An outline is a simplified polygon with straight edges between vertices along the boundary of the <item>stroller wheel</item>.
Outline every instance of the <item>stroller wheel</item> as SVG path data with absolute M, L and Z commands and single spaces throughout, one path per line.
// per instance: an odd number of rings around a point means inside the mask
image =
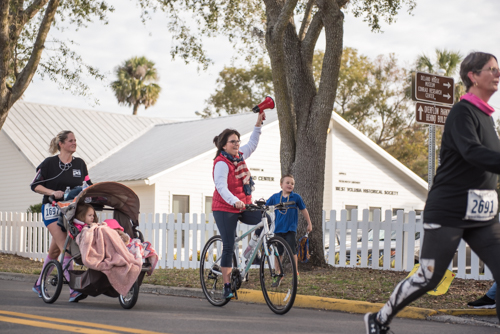
M 63 284 L 63 270 L 61 264 L 55 260 L 51 260 L 45 267 L 42 273 L 41 290 L 42 298 L 45 303 L 51 303 L 55 302 L 58 298 L 61 292 Z
M 126 296 L 120 295 L 119 297 L 119 301 L 121 306 L 125 309 L 131 309 L 136 303 L 138 299 L 139 291 L 139 284 L 137 280 L 133 285 L 129 291 Z

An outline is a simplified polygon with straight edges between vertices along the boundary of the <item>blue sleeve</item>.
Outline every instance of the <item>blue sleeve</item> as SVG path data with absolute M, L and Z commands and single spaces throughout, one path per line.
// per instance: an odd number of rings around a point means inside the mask
M 266 201 L 266 205 L 274 205 L 279 203 L 279 199 L 277 202 L 277 196 L 275 196 L 280 194 L 278 193 L 279 194 L 274 194 Z
M 299 210 L 303 210 L 306 209 L 306 206 L 301 196 L 297 194 L 297 198 L 298 197 L 296 201 L 296 204 L 299 209 Z

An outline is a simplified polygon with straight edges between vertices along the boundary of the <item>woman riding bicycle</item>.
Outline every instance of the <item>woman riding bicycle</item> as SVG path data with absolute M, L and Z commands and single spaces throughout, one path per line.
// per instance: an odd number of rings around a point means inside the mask
M 221 262 L 221 269 L 224 285 L 224 298 L 229 299 L 233 297 L 230 281 L 230 277 L 232 266 L 232 260 L 236 230 L 238 220 L 248 225 L 257 225 L 262 220 L 261 212 L 255 211 L 242 211 L 246 204 L 251 204 L 251 194 L 254 183 L 245 162 L 256 149 L 261 132 L 262 121 L 265 117 L 265 112 L 258 113 L 258 119 L 248 143 L 240 147 L 240 134 L 236 130 L 226 129 L 212 140 L 217 148 L 217 153 L 214 159 L 213 176 L 215 188 L 212 205 L 213 214 L 223 242 L 223 250 Z M 262 229 L 257 229 L 255 234 L 259 236 Z

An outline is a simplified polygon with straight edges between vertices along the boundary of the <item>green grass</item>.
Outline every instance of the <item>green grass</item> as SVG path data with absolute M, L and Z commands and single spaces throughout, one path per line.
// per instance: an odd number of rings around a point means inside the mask
M 300 264 L 299 268 L 300 272 L 300 282 L 298 286 L 298 294 L 381 303 L 385 304 L 397 283 L 406 277 L 408 273 L 360 268 L 350 268 L 318 267 Z M 447 293 L 440 296 L 425 295 L 410 305 L 412 306 L 435 309 L 467 309 L 466 303 L 484 295 L 491 285 L 492 281 L 483 281 L 455 279 Z M 194 269 L 156 269 L 152 276 L 145 276 L 144 283 L 177 287 L 200 288 L 199 271 Z M 14 255 L 0 254 L 0 272 L 8 272 L 40 275 L 42 263 Z M 242 288 L 260 290 L 260 284 L 258 276 L 258 270 L 251 270 L 248 282 L 243 282 Z

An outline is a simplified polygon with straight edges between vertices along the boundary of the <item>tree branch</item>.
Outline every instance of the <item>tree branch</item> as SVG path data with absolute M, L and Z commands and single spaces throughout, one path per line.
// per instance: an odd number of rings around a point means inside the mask
M 22 95 L 27 88 L 35 73 L 41 58 L 44 45 L 46 39 L 58 7 L 59 5 L 59 0 L 50 0 L 44 15 L 44 17 L 40 26 L 39 32 L 31 53 L 30 59 L 25 67 L 21 72 L 18 78 L 12 88 L 12 97 L 9 103 L 9 107 L 13 105 Z
M 8 71 L 9 63 L 10 48 L 9 37 L 9 1 L 2 0 L 4 1 L 0 1 L 0 107 L 6 103 L 7 96 L 9 93 L 7 86 Z
M 319 83 L 318 95 L 321 100 L 325 99 L 324 103 L 327 103 L 333 105 L 336 95 L 330 92 L 336 92 L 338 81 L 339 72 L 343 47 L 343 24 L 344 16 L 337 2 L 329 0 L 318 0 L 318 7 L 320 8 L 323 23 L 325 27 L 326 45 L 320 84 Z
M 297 4 L 298 0 L 287 0 L 280 13 L 274 26 L 273 33 L 273 39 L 276 41 L 281 40 L 285 30 L 293 15 L 293 12 Z
M 40 10 L 42 8 L 46 5 L 49 0 L 36 0 L 23 12 L 19 12 L 24 14 L 23 15 L 22 22 L 25 23 L 34 17 Z
M 308 29 L 310 21 L 311 21 L 311 14 L 313 6 L 315 2 L 315 0 L 309 0 L 308 5 L 307 3 L 306 9 L 304 13 L 304 17 L 300 28 L 298 36 L 299 36 L 299 40 L 303 40 Z
M 301 44 L 301 51 L 305 58 L 304 61 L 312 62 L 312 58 L 314 54 L 314 51 L 317 41 L 324 26 L 322 20 L 321 15 L 321 11 L 318 11 L 314 16 Z

